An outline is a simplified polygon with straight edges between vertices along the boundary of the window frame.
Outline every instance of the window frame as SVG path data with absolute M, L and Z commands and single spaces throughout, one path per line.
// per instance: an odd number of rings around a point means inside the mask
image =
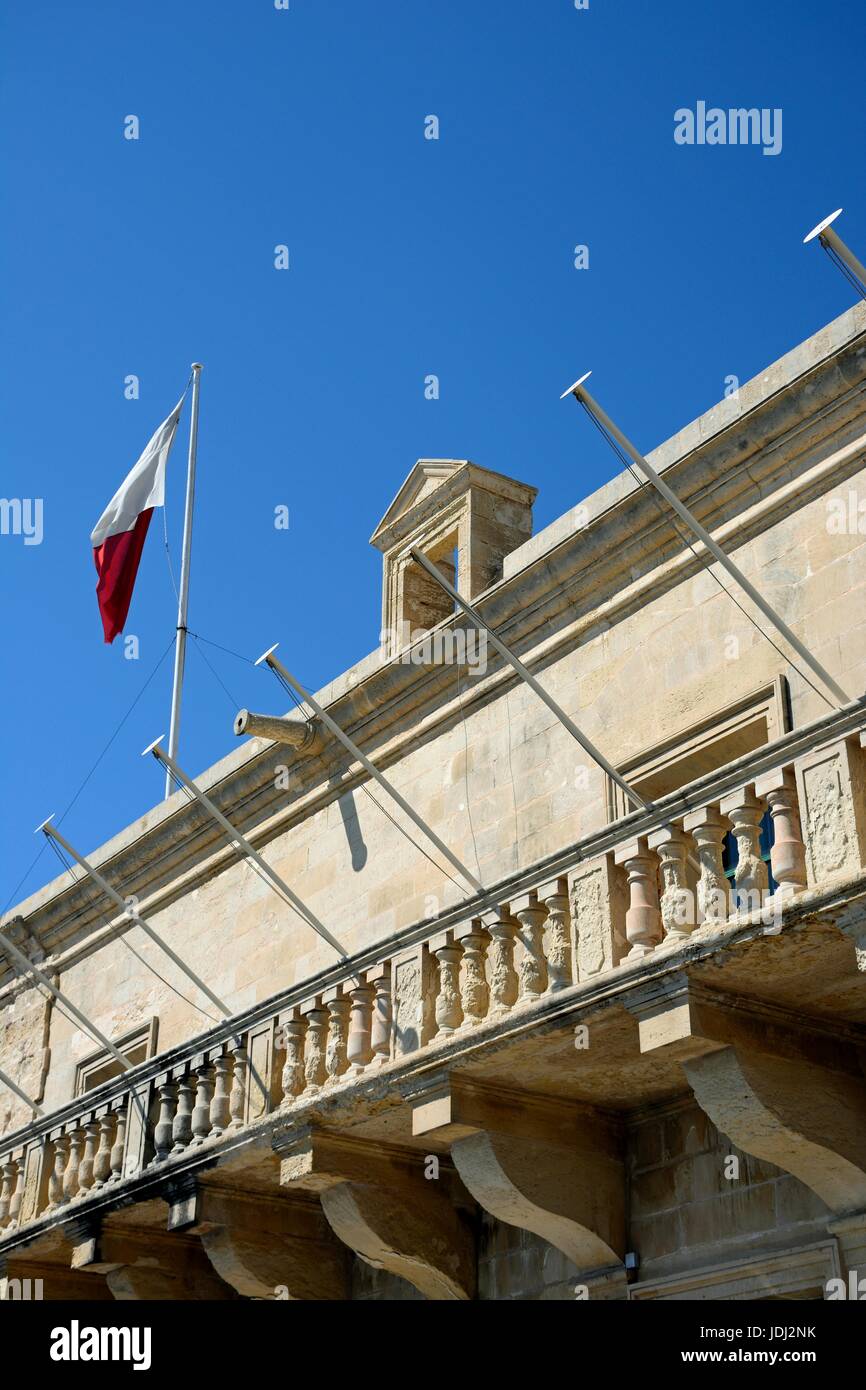
M 767 726 L 764 744 L 772 742 L 791 730 L 789 693 L 786 677 L 780 673 L 751 691 L 665 739 L 618 764 L 616 769 L 625 780 L 639 792 L 646 795 L 642 784 L 692 755 L 696 757 L 726 736 L 732 737 L 763 717 Z M 607 823 L 618 821 L 632 809 L 621 789 L 605 774 Z M 702 775 L 708 769 L 701 769 L 677 785 L 682 786 Z M 728 758 L 717 765 L 721 768 L 734 759 Z
M 106 1048 L 100 1048 L 87 1055 L 76 1064 L 74 1091 L 74 1097 L 79 1098 L 98 1087 L 103 1081 L 91 1081 L 93 1075 L 111 1064 L 113 1060 L 112 1055 Z M 149 1020 L 128 1031 L 119 1038 L 113 1041 L 116 1048 L 125 1055 L 129 1052 L 144 1045 L 145 1053 L 143 1061 L 155 1055 L 157 1049 L 158 1027 L 158 1016 L 152 1016 Z

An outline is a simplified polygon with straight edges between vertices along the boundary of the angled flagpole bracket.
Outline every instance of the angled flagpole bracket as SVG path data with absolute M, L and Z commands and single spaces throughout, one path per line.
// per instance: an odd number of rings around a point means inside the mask
M 230 839 L 250 860 L 272 889 L 289 906 L 345 960 L 346 954 L 344 948 L 294 892 L 282 878 L 262 857 L 234 825 L 222 813 L 214 803 L 180 767 L 172 756 L 161 747 L 163 735 L 145 748 L 141 756 L 152 754 L 175 780 L 181 784 L 208 813 Z
M 283 679 L 310 708 L 316 717 L 338 740 L 361 765 L 371 778 L 378 782 L 399 807 L 471 886 L 476 893 L 484 893 L 485 889 L 477 878 L 426 823 L 410 804 L 327 712 L 274 655 L 278 644 L 274 644 L 256 663 L 266 662 L 277 675 Z
M 551 711 L 588 755 L 623 792 L 634 805 L 641 809 L 649 809 L 650 804 L 629 784 L 549 694 L 523 663 L 499 637 L 477 610 L 445 578 L 437 567 L 415 547 L 410 547 L 411 556 L 451 598 L 479 628 L 484 630 L 494 648 Z
M 0 1070 L 0 1082 L 4 1085 L 23 1102 L 29 1107 L 33 1114 L 34 1118 L 39 1118 L 43 1117 L 44 1113 L 40 1106 L 19 1087 L 8 1075 L 5 1071 Z
M 694 516 L 592 397 L 584 385 L 588 373 L 565 392 L 583 404 L 608 436 L 628 455 L 660 495 L 701 542 L 712 559 L 716 560 L 831 693 L 836 704 L 841 708 L 851 703 L 851 699 L 720 546 Z
M 839 236 L 832 225 L 843 211 L 840 207 L 816 225 L 804 238 L 804 245 L 816 239 L 831 253 L 831 260 L 834 255 L 845 265 L 857 283 L 855 286 L 863 299 L 866 300 L 866 268 Z
M 50 823 L 54 817 L 50 816 L 38 828 L 49 838 L 53 840 L 73 858 L 101 891 L 118 906 L 127 918 L 141 929 L 186 976 L 191 980 L 226 1019 L 232 1016 L 231 1011 L 180 956 L 176 954 L 140 914 L 131 899 L 124 899 L 92 864 L 72 846 L 70 842 Z

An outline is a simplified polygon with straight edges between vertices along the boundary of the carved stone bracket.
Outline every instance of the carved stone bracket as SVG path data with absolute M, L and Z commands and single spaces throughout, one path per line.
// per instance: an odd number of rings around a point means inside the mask
M 581 1270 L 618 1265 L 625 1253 L 624 1172 L 621 1140 L 616 1123 L 590 1109 L 534 1096 L 477 1087 L 452 1076 L 433 1079 L 427 1094 L 417 1092 L 413 1101 L 413 1133 L 449 1142 L 453 1161 L 466 1187 L 484 1209 L 500 1221 L 534 1232 L 563 1252 Z
M 426 1178 L 423 1154 L 368 1144 L 311 1127 L 277 1137 L 274 1145 L 281 1158 L 281 1182 L 284 1187 L 318 1192 L 324 1214 L 339 1239 L 366 1263 L 404 1278 L 429 1299 L 471 1299 L 475 1292 L 476 1265 L 474 1232 L 470 1215 L 454 1199 L 447 1173 L 434 1182 Z
M 302 1196 L 298 1200 L 287 1195 L 273 1196 L 266 1191 L 226 1190 L 207 1182 L 177 1193 L 169 1211 L 169 1227 L 175 1229 L 181 1224 L 200 1239 L 205 1254 L 221 1280 L 244 1297 L 298 1300 L 340 1300 L 347 1297 L 347 1261 L 345 1253 L 330 1231 L 316 1203 Z
M 794 1175 L 819 1195 L 832 1211 L 840 1215 L 866 1208 L 866 1050 L 855 1039 L 832 1034 L 823 1023 L 694 985 L 684 973 L 669 978 L 665 987 L 637 991 L 627 1005 L 638 1018 L 641 1052 L 661 1050 L 680 1060 L 699 1105 L 717 1127 L 741 1149 Z

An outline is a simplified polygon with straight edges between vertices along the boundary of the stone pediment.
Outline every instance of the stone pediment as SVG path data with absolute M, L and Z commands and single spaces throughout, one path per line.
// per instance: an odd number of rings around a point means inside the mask
M 404 481 L 370 539 L 370 543 L 383 552 L 414 529 L 427 516 L 447 505 L 451 500 L 476 488 L 505 497 L 518 504 L 530 507 L 537 493 L 536 489 L 474 464 L 469 460 L 439 459 L 419 459 Z
M 372 536 L 370 543 L 383 554 L 383 649 L 392 652 L 407 644 L 413 632 L 428 630 L 453 613 L 454 602 L 422 568 L 410 554 L 415 547 L 439 566 L 444 578 L 469 600 L 502 577 L 503 558 L 531 536 L 533 503 L 538 489 L 477 465 L 468 460 L 419 459 L 410 471 Z

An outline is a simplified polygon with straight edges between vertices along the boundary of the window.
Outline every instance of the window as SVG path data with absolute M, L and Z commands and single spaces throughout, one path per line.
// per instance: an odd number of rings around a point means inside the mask
M 104 1048 L 86 1057 L 76 1068 L 75 1095 L 81 1096 L 119 1075 L 123 1069 L 120 1062 Z M 115 1041 L 115 1045 L 133 1066 L 153 1055 L 156 1050 L 158 1019 L 154 1016 L 145 1024 L 129 1032 Z
M 669 739 L 621 764 L 618 769 L 627 782 L 646 799 L 651 801 L 676 790 L 703 775 L 714 771 L 778 738 L 790 728 L 789 708 L 785 678 L 780 675 L 771 682 Z M 607 778 L 608 819 L 613 822 L 631 809 L 624 794 L 611 780 Z
M 405 565 L 402 576 L 402 617 L 411 632 L 431 629 L 454 612 L 457 606 L 447 593 L 411 558 Z M 458 588 L 457 535 L 455 531 L 424 552 L 427 558 L 434 563 L 452 587 Z
M 773 893 L 778 885 L 772 873 L 770 865 L 770 849 L 773 836 L 770 811 L 764 814 L 761 823 L 760 852 L 767 869 L 769 893 Z M 729 831 L 725 837 L 723 844 L 723 864 L 725 875 L 733 887 L 738 857 L 738 850 L 735 838 Z

